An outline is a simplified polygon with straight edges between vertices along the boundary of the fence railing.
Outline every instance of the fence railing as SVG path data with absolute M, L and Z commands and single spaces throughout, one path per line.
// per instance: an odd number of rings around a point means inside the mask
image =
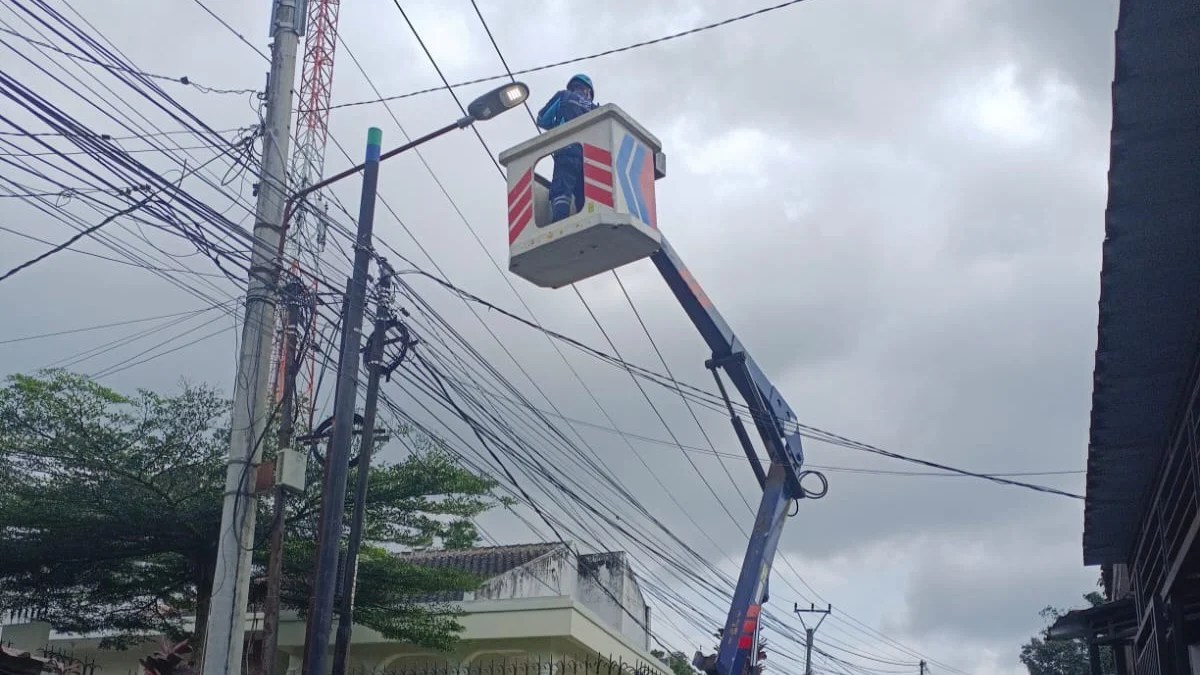
M 97 675 L 100 668 L 93 660 L 77 658 L 70 650 L 57 649 L 47 646 L 33 651 L 29 654 L 44 662 L 41 672 L 53 675 Z M 10 641 L 6 641 L 1 644 L 10 649 L 14 649 L 15 645 Z
M 657 675 L 664 672 L 669 673 L 671 669 L 664 663 L 651 663 L 643 661 L 630 662 L 617 658 L 596 655 L 580 658 L 543 657 L 535 656 L 501 659 L 483 659 L 466 666 L 429 664 L 371 669 L 349 669 L 350 675 Z

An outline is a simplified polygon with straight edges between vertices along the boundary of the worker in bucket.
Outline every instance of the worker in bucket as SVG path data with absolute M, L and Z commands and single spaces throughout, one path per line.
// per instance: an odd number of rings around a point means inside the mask
M 553 153 L 554 167 L 549 196 L 552 209 L 552 223 L 570 216 L 573 201 L 577 211 L 582 208 L 583 184 L 583 160 L 581 144 L 575 143 Z M 589 112 L 598 107 L 593 101 L 594 92 L 591 79 L 586 74 L 576 74 L 569 80 L 565 89 L 554 94 L 538 113 L 537 123 L 542 129 L 549 130 Z

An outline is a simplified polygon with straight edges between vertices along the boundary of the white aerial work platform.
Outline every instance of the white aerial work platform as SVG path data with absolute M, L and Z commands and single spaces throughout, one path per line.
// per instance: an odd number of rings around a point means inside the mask
M 657 226 L 654 182 L 665 175 L 665 160 L 658 140 L 615 105 L 607 105 L 502 153 L 499 159 L 507 168 L 510 271 L 538 286 L 558 288 L 648 256 L 713 353 L 705 365 L 713 374 L 751 468 L 764 490 L 716 655 L 697 653 L 691 664 L 707 675 L 742 675 L 757 668 L 760 612 L 769 597 L 768 580 L 783 528 L 793 504 L 825 496 L 829 484 L 821 472 L 804 469 L 804 453 L 796 414 L 757 364 Z M 549 183 L 534 172 L 538 160 L 576 142 L 582 146 L 585 197 L 579 212 L 550 224 Z M 771 461 L 763 463 L 717 371 L 724 371 L 742 398 Z M 809 490 L 802 481 L 812 476 L 820 483 L 819 489 Z
M 646 257 L 659 250 L 662 242 L 655 211 L 655 181 L 665 176 L 665 159 L 658 139 L 616 105 L 608 104 L 500 153 L 499 160 L 506 170 L 508 192 L 509 270 L 540 287 L 559 288 Z M 582 146 L 584 195 L 582 207 L 563 220 L 550 223 L 549 180 L 535 172 L 536 163 L 550 154 L 575 143 Z

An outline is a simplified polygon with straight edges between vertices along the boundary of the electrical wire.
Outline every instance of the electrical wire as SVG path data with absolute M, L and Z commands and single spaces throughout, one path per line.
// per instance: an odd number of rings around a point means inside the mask
M 427 54 L 428 54 L 428 50 L 425 46 L 422 40 L 421 41 L 418 33 L 417 35 L 418 40 L 422 43 L 422 47 L 425 48 Z M 445 80 L 444 75 L 441 74 L 440 67 L 439 70 L 439 76 L 442 76 L 444 82 Z M 486 150 L 486 143 L 482 142 L 482 138 L 480 138 L 482 146 L 483 144 Z M 398 7 L 402 13 L 403 15 L 403 8 Z M 461 102 L 458 102 L 460 107 L 461 110 Z M 488 150 L 489 156 L 491 155 L 490 150 Z M 435 67 L 436 69 L 436 63 L 434 63 Z M 411 27 L 411 21 L 410 24 Z M 414 31 L 415 34 L 415 28 Z M 431 60 L 432 62 L 432 57 Z M 457 98 L 456 101 L 457 103 Z M 406 18 L 407 21 L 407 17 Z
M 134 205 L 112 215 L 94 225 L 79 232 L 60 244 L 43 253 L 16 266 L 0 276 L 0 282 L 4 281 L 18 273 L 66 249 L 80 239 L 91 234 L 120 217 L 128 214 L 141 208 L 153 198 L 153 196 L 147 196 Z
M 544 334 L 618 367 L 632 369 L 635 373 L 648 374 L 664 386 L 701 392 L 711 400 L 720 400 L 719 395 L 681 383 L 669 375 L 658 374 L 651 369 L 627 362 L 618 355 L 613 355 L 587 345 L 579 340 L 536 324 L 426 271 L 415 268 L 411 270 L 400 270 L 398 274 L 416 274 L 434 281 L 457 295 Z M 975 472 L 917 458 L 890 451 L 810 425 L 796 422 L 786 427 L 804 434 L 809 438 L 844 447 L 934 468 L 946 473 L 951 473 L 1081 500 L 1081 495 L 1025 482 L 1010 480 L 999 475 Z M 751 422 L 758 419 L 752 414 L 747 417 Z M 751 412 L 744 405 L 745 412 Z
M 7 27 L 0 27 L 0 31 L 17 37 L 37 46 L 57 52 L 67 57 L 100 66 L 109 69 L 121 70 L 125 72 L 159 80 L 182 84 L 186 86 L 191 86 L 204 93 L 221 94 L 235 94 L 242 95 L 260 93 L 255 89 L 224 89 L 205 86 L 193 81 L 186 76 L 174 77 L 143 71 L 138 71 L 109 64 L 84 55 L 72 53 L 48 43 L 40 41 Z
M 524 75 L 596 59 L 670 41 L 714 29 L 798 4 L 805 0 L 789 0 L 784 2 L 690 29 L 639 42 L 586 55 L 546 64 L 513 71 L 503 74 L 477 78 L 440 87 L 433 87 L 401 94 L 373 99 L 337 104 L 329 106 L 330 110 L 398 100 L 438 92 L 448 88 L 454 89 L 472 85 L 506 79 L 514 75 Z
M 96 325 L 25 336 L 11 339 L 0 340 L 0 345 L 36 340 L 41 340 L 47 338 L 93 331 L 114 327 L 125 326 L 183 316 L 191 316 L 208 309 L 199 309 L 162 315 Z
M 478 420 L 476 420 L 476 424 L 478 424 Z M 222 23 L 223 23 L 223 22 L 222 21 Z

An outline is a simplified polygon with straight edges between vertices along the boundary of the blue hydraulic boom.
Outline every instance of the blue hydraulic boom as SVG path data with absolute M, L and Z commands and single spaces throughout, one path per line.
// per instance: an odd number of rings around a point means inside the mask
M 828 485 L 820 473 L 803 470 L 804 454 L 794 412 L 746 350 L 664 237 L 660 249 L 650 257 L 714 354 L 705 366 L 711 370 L 729 411 L 734 428 L 763 492 L 717 654 L 707 656 L 697 653 L 693 665 L 709 675 L 745 674 L 756 652 L 760 609 L 768 596 L 768 579 L 787 512 L 793 500 L 823 497 Z M 740 416 L 736 414 L 717 368 L 723 370 L 745 401 L 770 459 L 770 469 L 764 470 Z M 801 481 L 810 473 L 820 480 L 819 492 L 807 492 Z
M 768 597 L 768 579 L 787 512 L 795 500 L 823 497 L 829 486 L 821 473 L 803 469 L 804 455 L 796 415 L 735 335 L 658 228 L 654 188 L 655 181 L 665 176 L 665 156 L 657 139 L 616 105 L 608 104 L 500 154 L 508 178 L 509 270 L 536 285 L 556 289 L 649 256 L 713 353 L 705 366 L 711 371 L 731 417 L 731 421 L 763 493 L 717 653 L 709 655 L 697 653 L 693 664 L 708 675 L 751 675 L 757 651 L 760 610 Z M 580 193 L 568 218 L 552 220 L 548 202 L 548 181 L 534 171 L 538 160 L 572 144 L 581 146 L 583 162 Z M 718 372 L 723 371 L 746 404 L 769 458 L 769 468 L 765 468 Z M 819 490 L 809 492 L 801 483 L 810 474 L 821 484 Z

